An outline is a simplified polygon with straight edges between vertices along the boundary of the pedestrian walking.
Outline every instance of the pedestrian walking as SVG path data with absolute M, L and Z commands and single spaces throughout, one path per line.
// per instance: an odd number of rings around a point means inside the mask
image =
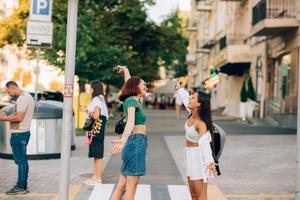
M 181 117 L 182 102 L 181 98 L 179 94 L 175 92 L 174 96 L 175 100 L 175 107 L 176 115 L 176 119 L 180 119 Z M 181 86 L 182 84 L 179 82 L 178 84 Z
M 145 161 L 147 145 L 146 126 L 146 117 L 143 109 L 139 101 L 139 99 L 145 95 L 147 91 L 146 83 L 140 78 L 136 77 L 131 77 L 128 68 L 124 67 L 119 67 L 119 72 L 124 74 L 125 83 L 121 91 L 120 100 L 124 102 L 123 105 L 124 112 L 127 120 L 125 128 L 121 139 L 116 140 L 112 141 L 113 145 L 112 153 L 114 154 L 118 153 L 122 151 L 122 159 L 121 174 L 114 192 L 113 191 L 112 200 L 121 200 L 124 195 L 124 200 L 133 200 L 135 195 L 140 176 L 144 176 L 146 173 L 146 161 Z
M 192 200 L 207 200 L 207 182 L 208 178 L 212 177 L 217 173 L 211 148 L 210 143 L 212 141 L 213 133 L 213 127 L 211 115 L 210 96 L 203 92 L 197 92 L 189 97 L 189 94 L 177 81 L 176 86 L 177 94 L 181 99 L 183 103 L 190 115 L 185 124 L 185 128 L 186 148 L 186 173 L 191 196 Z
M 106 121 L 108 117 L 108 110 L 105 102 L 103 89 L 103 85 L 99 80 L 95 80 L 90 83 L 91 87 L 92 99 L 91 103 L 87 107 L 87 115 L 93 118 L 94 122 L 98 122 L 100 127 L 96 129 L 91 130 L 88 134 L 89 146 L 89 150 L 88 157 L 94 158 L 93 166 L 94 164 L 93 176 L 84 182 L 86 185 L 93 186 L 97 184 L 102 184 L 103 163 L 104 145 L 105 131 Z
M 10 81 L 6 83 L 6 90 L 8 94 L 12 97 L 17 97 L 15 104 L 15 112 L 7 116 L 3 113 L 1 113 L 0 118 L 1 121 L 10 121 L 10 130 L 11 132 L 10 143 L 12 150 L 14 160 L 18 168 L 18 178 L 16 184 L 11 189 L 6 192 L 7 195 L 12 195 L 23 194 L 28 193 L 28 184 L 27 186 L 29 167 L 27 157 L 27 145 L 29 141 L 30 135 L 30 127 L 35 105 L 33 97 L 29 93 L 25 92 L 19 88 L 18 84 L 14 81 Z

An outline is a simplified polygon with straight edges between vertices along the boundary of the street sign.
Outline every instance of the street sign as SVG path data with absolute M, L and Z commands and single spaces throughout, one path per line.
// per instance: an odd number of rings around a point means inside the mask
M 31 0 L 30 9 L 30 16 L 29 14 L 30 21 L 42 21 L 51 22 L 52 14 L 52 6 L 53 0 Z
M 42 22 L 32 21 L 28 21 L 27 27 L 27 31 L 26 44 L 30 47 L 49 48 L 51 48 L 52 44 L 52 40 L 53 24 L 52 22 Z
M 29 20 L 27 25 L 26 40 L 28 47 L 47 48 L 51 48 L 52 44 L 52 39 L 53 25 L 51 21 L 52 15 L 52 8 L 53 0 L 31 0 Z

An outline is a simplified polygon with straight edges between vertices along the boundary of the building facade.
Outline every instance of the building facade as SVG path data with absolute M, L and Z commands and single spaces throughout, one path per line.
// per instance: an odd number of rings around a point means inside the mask
M 297 86 L 299 66 L 300 27 L 300 22 L 296 20 L 296 16 L 300 11 L 300 1 L 295 0 L 195 0 L 192 3 L 192 11 L 190 23 L 194 23 L 196 27 L 194 31 L 190 31 L 190 36 L 189 53 L 193 52 L 196 58 L 194 64 L 189 64 L 189 72 L 191 79 L 189 83 L 189 87 L 197 87 L 197 83 L 209 89 L 212 95 L 212 106 L 214 109 L 223 108 L 225 114 L 238 117 L 241 114 L 239 109 L 241 88 L 244 81 L 251 79 L 253 83 L 256 94 L 256 101 L 258 108 L 257 115 L 261 118 L 272 118 L 279 121 L 283 118 L 293 121 L 297 112 Z M 212 76 L 213 72 L 217 73 L 217 76 Z

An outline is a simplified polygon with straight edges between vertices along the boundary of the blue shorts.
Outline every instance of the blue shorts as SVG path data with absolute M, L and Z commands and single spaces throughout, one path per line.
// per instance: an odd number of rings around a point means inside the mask
M 124 147 L 122 154 L 122 161 L 123 161 L 121 169 L 121 174 L 125 176 L 142 176 L 146 174 L 146 159 L 145 161 L 146 154 L 146 150 L 148 145 L 147 140 L 147 136 L 144 134 L 131 134 L 128 139 Z

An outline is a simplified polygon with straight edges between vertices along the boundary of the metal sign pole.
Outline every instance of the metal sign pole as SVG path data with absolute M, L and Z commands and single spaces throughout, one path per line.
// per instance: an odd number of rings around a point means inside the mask
M 40 55 L 40 48 L 37 48 L 37 65 L 35 69 L 36 78 L 35 89 L 35 94 L 34 98 L 35 96 L 35 100 L 37 103 L 38 99 L 38 83 L 39 73 L 40 67 L 39 69 Z
M 59 191 L 59 200 L 68 200 L 69 187 L 70 165 L 71 143 L 71 136 L 74 125 L 72 122 L 73 114 L 73 89 L 75 69 L 76 42 L 77 22 L 78 0 L 68 0 L 68 12 L 67 29 L 66 52 L 65 75 L 64 99 L 63 112 L 62 136 L 61 151 L 61 169 Z

